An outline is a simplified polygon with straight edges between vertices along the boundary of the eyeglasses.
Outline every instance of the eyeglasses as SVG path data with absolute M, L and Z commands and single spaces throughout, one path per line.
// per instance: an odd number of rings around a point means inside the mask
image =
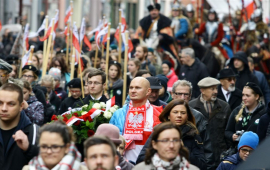
M 80 93 L 82 91 L 78 90 L 70 90 L 71 93 Z
M 166 145 L 169 145 L 171 143 L 175 144 L 179 144 L 181 141 L 181 139 L 175 139 L 171 140 L 167 139 L 162 139 L 164 140 L 156 140 L 156 142 L 160 142 Z
M 28 78 L 33 78 L 35 76 L 29 75 L 24 75 L 21 77 Z
M 187 93 L 175 93 L 177 92 L 173 93 L 178 96 L 180 96 L 185 95 L 183 96 L 187 97 L 191 94 Z
M 49 149 L 52 151 L 50 152 L 56 153 L 61 152 L 59 151 L 67 145 L 53 145 L 49 147 L 50 146 L 44 145 L 40 145 L 42 146 L 39 146 L 41 154 L 42 153 L 46 153 L 48 150 Z
M 94 82 L 90 81 L 86 83 L 89 85 L 93 85 L 92 84 L 96 85 L 103 84 L 99 82 Z
M 250 149 L 252 150 L 246 149 L 241 148 L 240 150 L 245 154 L 247 154 L 248 151 L 249 154 L 254 150 Z
M 230 82 L 233 80 L 234 81 L 237 79 L 235 77 L 231 77 L 226 79 Z

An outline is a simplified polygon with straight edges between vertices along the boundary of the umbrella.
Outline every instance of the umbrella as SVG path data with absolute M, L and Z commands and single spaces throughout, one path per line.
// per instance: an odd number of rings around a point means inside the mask
M 270 137 L 268 137 L 259 145 L 257 149 L 253 151 L 251 155 L 250 155 L 246 161 L 238 165 L 236 170 L 270 170 L 270 163 L 269 159 L 270 147 L 269 148 L 270 141 Z

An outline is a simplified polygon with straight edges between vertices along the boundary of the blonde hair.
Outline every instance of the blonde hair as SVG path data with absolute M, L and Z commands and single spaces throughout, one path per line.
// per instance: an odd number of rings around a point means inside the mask
M 236 122 L 238 122 L 241 117 L 242 119 L 243 115 L 243 111 L 245 107 L 246 107 L 244 103 L 242 101 L 242 106 L 235 118 Z M 248 86 L 244 86 L 244 88 L 252 89 L 251 90 L 252 94 L 257 95 L 254 91 L 253 89 Z M 258 101 L 258 103 L 260 99 L 259 97 Z
M 40 82 L 41 85 L 43 82 L 50 82 L 52 85 L 52 89 L 56 88 L 55 87 L 55 83 L 54 78 L 50 75 L 46 75 L 43 77 L 42 78 Z

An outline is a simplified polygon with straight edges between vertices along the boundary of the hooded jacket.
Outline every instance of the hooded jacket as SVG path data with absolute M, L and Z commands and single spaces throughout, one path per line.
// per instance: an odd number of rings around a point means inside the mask
M 243 160 L 240 158 L 239 153 L 237 153 L 233 155 L 225 158 L 224 161 L 221 162 L 216 170 L 235 170 L 238 164 L 242 162 Z
M 19 122 L 13 133 L 14 134 L 19 130 L 21 130 L 27 135 L 29 143 L 29 147 L 28 147 L 27 151 L 24 151 L 19 148 L 13 138 L 11 137 L 8 143 L 8 147 L 4 149 L 4 145 L 3 141 L 2 130 L 0 130 L 0 164 L 1 170 L 17 170 L 22 169 L 23 166 L 28 164 L 28 163 L 33 157 L 38 155 L 39 150 L 37 146 L 37 136 L 38 128 L 37 126 L 32 124 L 30 120 L 26 115 L 24 111 L 21 112 L 21 113 Z
M 255 75 L 253 75 L 249 69 L 249 67 L 246 53 L 242 52 L 244 51 L 239 51 L 235 53 L 235 55 L 231 59 L 228 66 L 233 69 L 234 72 L 238 74 L 238 77 L 236 77 L 236 81 L 235 85 L 237 89 L 243 90 L 243 88 L 246 84 L 248 82 L 252 82 L 258 85 L 259 87 L 259 83 L 258 80 Z M 238 71 L 234 66 L 234 60 L 236 59 L 241 60 L 244 64 L 244 69 L 242 71 Z
M 24 110 L 27 116 L 28 116 L 32 123 L 34 123 L 41 126 L 42 124 L 43 126 L 44 116 L 44 107 L 42 103 L 38 101 L 36 97 L 34 96 L 36 95 L 31 95 L 28 100 L 27 102 L 29 106 L 28 107 L 28 108 Z

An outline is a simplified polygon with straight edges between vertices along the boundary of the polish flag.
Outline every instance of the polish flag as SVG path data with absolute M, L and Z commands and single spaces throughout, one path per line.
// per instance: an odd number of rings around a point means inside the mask
M 76 50 L 76 55 L 74 56 L 76 56 L 75 60 L 79 65 L 79 60 L 80 58 L 81 65 L 81 69 L 83 72 L 84 68 L 83 62 L 81 56 L 81 52 L 79 40 L 78 30 L 76 24 L 76 22 L 74 22 L 73 27 L 72 41 L 73 45 L 74 46 Z
M 45 29 L 46 25 L 46 18 L 47 20 L 48 16 L 46 16 L 43 21 L 41 26 L 39 27 L 38 31 L 31 36 L 27 36 L 30 38 L 36 37 L 40 35 L 38 34 Z
M 73 10 L 71 6 L 69 6 L 65 13 L 65 17 L 64 22 L 65 23 L 69 20 L 73 12 Z
M 107 111 L 112 107 L 115 105 L 115 97 L 114 95 L 111 99 L 106 102 L 106 111 Z
M 27 23 L 25 27 L 23 41 L 25 50 L 28 51 L 29 49 L 29 44 L 28 42 L 29 38 L 28 40 L 29 30 L 29 24 Z
M 253 13 L 255 9 L 255 5 L 253 0 L 245 0 L 243 1 L 244 3 L 244 7 L 247 13 L 248 20 L 250 18 Z M 245 15 L 244 17 L 246 17 Z
M 79 41 L 81 44 L 84 38 L 85 32 L 85 18 L 83 18 L 81 23 L 80 32 Z
M 92 49 L 91 43 L 90 42 L 87 36 L 85 35 L 84 34 L 84 39 L 83 40 L 85 44 L 89 49 L 90 52 Z
M 22 57 L 22 68 L 29 63 L 26 62 L 28 62 L 31 50 L 30 48 L 27 53 Z
M 2 28 L 2 24 L 0 20 L 0 32 Z
M 53 33 L 53 35 L 56 30 L 58 26 L 59 16 L 59 10 L 56 10 L 57 13 L 56 13 L 55 17 L 51 19 L 50 24 L 48 30 L 46 34 L 43 38 L 40 38 L 40 41 L 44 41 L 49 38 L 49 37 L 52 31 Z M 54 30 L 53 31 L 51 30 L 52 26 L 52 22 L 54 19 Z
M 123 34 L 126 30 L 126 21 L 124 13 L 122 9 L 119 9 L 120 12 L 121 10 L 121 28 Z
M 99 49 L 100 40 L 101 36 L 106 35 L 108 32 L 108 24 L 106 27 L 99 31 L 97 35 L 95 41 L 96 39 L 96 43 Z M 103 40 L 105 38 L 104 36 Z
M 99 20 L 99 24 L 98 25 L 95 29 L 88 33 L 88 35 L 94 34 L 96 32 L 100 31 L 100 30 L 103 26 L 102 20 Z

